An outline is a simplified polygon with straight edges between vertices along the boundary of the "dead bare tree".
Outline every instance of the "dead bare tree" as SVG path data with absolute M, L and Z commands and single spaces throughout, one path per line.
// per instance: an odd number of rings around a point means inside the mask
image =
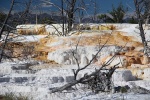
M 24 12 L 20 15 L 20 17 L 23 21 L 23 23 L 26 23 L 26 19 L 28 14 L 29 14 L 29 12 L 32 2 L 32 0 L 28 0 L 30 1 L 25 1 L 25 8 Z
M 147 46 L 147 41 L 146 40 L 144 31 L 143 26 L 143 21 L 141 13 L 143 13 L 141 11 L 143 7 L 142 3 L 143 3 L 144 0 L 134 0 L 135 8 L 136 8 L 136 12 L 138 20 L 139 27 L 141 39 L 144 47 L 144 52 L 147 56 L 148 55 L 147 52 L 148 44 Z
M 150 1 L 149 0 L 145 0 L 143 1 L 144 3 L 144 8 L 145 10 L 144 15 L 146 19 L 145 22 L 145 26 L 147 26 L 149 22 L 150 14 Z
M 11 3 L 10 9 L 7 15 L 7 16 L 4 21 L 2 27 L 0 31 L 0 40 L 2 37 L 3 32 L 8 20 L 13 9 L 14 4 L 15 2 L 14 1 L 16 0 L 12 0 Z
M 119 63 L 115 65 L 109 69 L 106 69 L 106 65 L 107 67 L 114 59 L 116 55 L 116 54 L 113 55 L 111 59 L 102 65 L 101 67 L 90 74 L 86 74 L 81 78 L 77 79 L 77 76 L 79 72 L 85 69 L 90 65 L 92 64 L 92 63 L 98 55 L 102 50 L 106 44 L 109 40 L 109 39 L 111 36 L 110 34 L 110 36 L 107 40 L 99 49 L 92 59 L 90 60 L 88 64 L 83 67 L 80 67 L 79 62 L 76 56 L 74 55 L 76 54 L 78 45 L 81 38 L 79 38 L 79 40 L 74 51 L 72 53 L 74 58 L 75 58 L 78 68 L 77 70 L 73 70 L 74 76 L 74 81 L 71 82 L 63 86 L 59 87 L 57 87 L 51 90 L 51 93 L 58 92 L 63 92 L 61 91 L 66 90 L 71 87 L 75 85 L 80 83 L 83 84 L 87 84 L 90 89 L 96 93 L 98 93 L 100 91 L 104 92 L 108 91 L 112 91 L 110 90 L 114 87 L 112 87 L 112 83 L 111 81 L 112 75 L 117 68 L 118 68 L 118 64 L 121 64 Z M 107 72 L 102 72 L 102 70 L 107 70 Z
M 2 39 L 2 35 L 5 28 L 8 20 L 13 9 L 14 4 L 14 0 L 12 0 L 11 3 L 10 9 L 8 15 L 7 13 L 7 17 L 6 17 L 4 22 L 0 31 L 0 39 Z M 4 49 L 6 45 L 7 41 L 6 41 L 8 37 L 9 33 L 10 32 L 8 32 L 5 39 L 4 43 L 0 49 L 0 62 L 1 62 L 3 55 Z
M 48 0 L 43 0 L 43 2 L 47 5 L 51 5 L 56 8 L 57 8 L 60 13 L 62 17 L 62 35 L 65 36 L 71 31 L 72 31 L 72 27 L 75 20 L 75 15 L 77 11 L 82 10 L 84 11 L 85 10 L 85 6 L 84 6 L 79 3 L 83 3 L 83 0 L 80 1 L 76 0 L 61 0 L 60 5 L 61 3 L 61 6 L 52 2 Z M 65 27 L 65 24 L 67 24 L 67 27 Z
M 67 23 L 68 21 L 68 31 L 69 33 L 72 29 L 72 25 L 74 20 L 73 17 L 74 19 L 74 15 L 76 8 L 75 10 L 76 2 L 78 0 L 67 0 L 66 4 L 67 2 L 67 10 L 66 11 L 68 18 Z
M 93 17 L 92 19 L 94 23 L 97 22 L 97 15 L 99 11 L 99 7 L 97 3 L 97 0 L 91 0 L 91 4 L 92 3 L 94 8 Z
M 78 66 L 78 69 L 77 70 L 73 70 L 74 76 L 75 81 L 77 77 L 77 76 L 80 71 L 86 69 L 90 64 L 91 66 L 91 63 L 95 60 L 97 56 L 102 50 L 108 41 L 110 39 L 106 39 L 108 40 L 100 47 L 98 51 L 95 55 L 89 62 L 88 64 L 81 68 L 79 65 L 78 59 L 75 57 L 75 53 L 73 51 L 73 55 L 75 59 Z M 76 46 L 76 50 L 75 51 L 77 52 L 78 43 Z M 80 39 L 78 42 L 79 44 Z M 110 38 L 110 37 L 109 36 L 109 38 Z
M 64 37 L 65 28 L 65 24 L 64 13 L 64 9 L 63 11 L 64 7 L 64 2 L 65 1 L 61 0 L 61 8 L 62 20 L 62 33 Z
M 67 89 L 75 85 L 80 83 L 83 84 L 88 84 L 91 88 L 93 90 L 96 92 L 100 91 L 104 91 L 102 92 L 110 90 L 111 82 L 110 83 L 112 75 L 117 68 L 119 68 L 116 66 L 120 63 L 117 64 L 113 67 L 107 70 L 109 71 L 106 73 L 100 72 L 105 69 L 106 71 L 105 67 L 109 65 L 113 60 L 115 56 L 115 54 L 109 61 L 101 66 L 100 69 L 96 70 L 92 73 L 88 75 L 89 74 L 85 74 L 82 78 L 75 80 L 72 82 L 60 87 L 55 88 L 51 90 L 51 93 L 59 92 L 63 92 L 62 91 Z M 104 81 L 101 85 L 102 86 L 96 87 L 96 86 L 100 85 L 99 83 L 101 82 Z M 87 65 L 84 67 L 83 68 L 87 67 Z M 92 80 L 94 83 L 91 83 Z M 84 69 L 80 69 L 80 71 L 82 70 Z M 97 88 L 99 89 L 97 90 L 96 90 Z
M 8 58 L 10 59 L 14 57 L 15 56 L 7 54 L 7 52 L 11 52 L 12 54 L 13 50 L 13 45 L 11 45 L 7 44 L 12 42 L 10 41 L 14 38 L 19 36 L 19 35 L 17 36 L 17 35 L 14 37 L 8 36 L 11 34 L 9 33 L 14 34 L 15 34 L 16 27 L 15 29 L 13 26 L 9 25 L 8 20 L 10 21 L 13 22 L 13 21 L 8 19 L 10 19 L 11 12 L 14 10 L 14 6 L 17 4 L 21 4 L 21 2 L 18 2 L 14 0 L 12 0 L 11 3 L 11 5 L 8 13 L 3 23 L 2 22 L 2 27 L 0 31 L 0 41 L 1 39 L 0 44 L 0 62 L 1 62 L 3 57 Z M 26 19 L 27 15 L 29 12 L 30 7 L 32 2 L 32 0 L 27 1 L 29 2 L 25 2 L 25 9 L 23 13 L 22 12 L 19 18 L 21 19 L 21 17 L 24 21 Z M 23 50 L 26 51 L 26 50 L 27 49 Z M 26 53 L 27 55 L 27 52 Z
M 80 9 L 78 10 L 78 14 L 79 18 L 78 16 L 79 20 L 79 23 L 81 23 L 84 16 L 84 11 Z M 78 4 L 79 7 L 87 8 L 86 7 L 84 0 L 81 0 L 81 3 Z

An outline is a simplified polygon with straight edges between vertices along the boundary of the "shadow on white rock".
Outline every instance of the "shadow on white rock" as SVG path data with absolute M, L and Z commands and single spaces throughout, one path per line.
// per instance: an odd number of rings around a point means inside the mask
M 49 51 L 47 59 L 52 60 L 53 60 L 59 64 L 67 64 L 65 65 L 72 64 L 70 65 L 76 64 L 76 60 L 75 60 L 74 56 L 78 59 L 78 63 L 84 65 L 85 65 L 93 58 L 100 48 L 97 46 L 89 46 L 83 47 L 79 46 L 77 49 L 77 52 L 75 48 L 66 48 L 68 49 L 64 48 L 63 50 L 61 49 L 57 49 L 56 51 L 50 52 Z M 119 49 L 115 46 L 105 46 L 97 56 L 94 60 L 93 63 L 97 61 L 100 58 L 106 57 L 107 56 L 114 52 L 117 52 L 115 51 Z M 74 51 L 74 55 L 73 57 L 73 53 Z
M 112 78 L 114 82 L 118 82 L 123 81 L 121 82 L 125 81 L 124 82 L 130 81 L 134 81 L 135 79 L 135 78 L 132 74 L 130 70 L 127 70 L 117 69 L 114 73 Z

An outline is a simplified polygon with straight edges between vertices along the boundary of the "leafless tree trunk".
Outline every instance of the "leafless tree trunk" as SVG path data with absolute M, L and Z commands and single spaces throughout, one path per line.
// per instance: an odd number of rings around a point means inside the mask
M 145 26 L 148 26 L 149 20 L 150 15 L 149 15 L 146 17 Z
M 143 3 L 145 12 L 143 13 L 145 13 L 144 16 L 146 16 L 145 25 L 146 27 L 148 25 L 150 16 L 150 0 L 143 0 L 144 5 Z
M 10 15 L 14 5 L 14 1 L 16 0 L 12 0 L 11 3 L 10 9 L 7 15 L 7 17 L 6 17 L 4 22 L 0 31 L 0 38 L 1 40 L 2 36 L 5 26 L 6 25 Z
M 65 27 L 64 26 L 65 22 L 64 19 L 65 21 L 64 16 L 64 0 L 61 0 L 61 7 L 62 19 L 62 34 L 64 37 L 65 33 L 64 34 L 65 31 Z
M 139 27 L 141 39 L 144 47 L 144 52 L 147 56 L 147 43 L 145 37 L 145 35 L 143 27 L 143 21 L 141 15 L 141 13 L 140 8 L 141 10 L 140 5 L 143 1 L 144 0 L 137 1 L 139 0 L 134 0 L 135 8 L 136 8 L 136 12 L 138 20 Z
M 70 88 L 70 87 L 80 83 L 83 84 L 85 84 L 87 82 L 92 81 L 90 80 L 94 78 L 92 77 L 97 77 L 97 74 L 101 73 L 101 70 L 104 70 L 102 69 L 108 65 L 103 65 L 101 68 L 92 73 L 88 75 L 85 75 L 81 78 L 77 80 L 75 80 L 72 82 L 65 85 L 61 87 L 55 88 L 51 90 L 51 93 L 59 92 L 63 92 L 62 91 L 67 89 Z M 118 64 L 113 67 L 114 68 L 109 69 L 108 76 L 108 78 L 111 78 L 113 73 L 117 67 L 116 67 Z M 101 81 L 103 81 L 102 79 Z
M 2 39 L 2 35 L 8 20 L 14 5 L 14 0 L 12 0 L 11 3 L 10 9 L 7 15 L 7 17 L 6 17 L 4 22 L 0 31 L 0 39 Z M 4 43 L 0 49 L 0 62 L 1 62 L 3 55 L 4 49 L 6 45 L 8 36 L 9 36 L 9 32 L 8 32 L 5 39 Z
M 149 22 L 149 18 L 150 16 L 149 14 L 146 18 L 145 25 L 146 26 L 147 26 Z
M 75 10 L 76 0 L 69 0 L 71 1 L 68 0 L 68 7 L 67 11 L 68 21 L 68 31 L 69 33 L 72 29 L 72 27 L 74 20 L 74 16 Z
M 11 1 L 11 6 L 7 15 L 7 17 L 6 17 L 4 22 L 3 23 L 2 27 L 0 31 L 0 39 L 2 40 L 0 44 L 0 62 L 1 62 L 3 57 L 12 58 L 14 57 L 11 55 L 5 54 L 5 50 L 9 48 L 10 49 L 8 50 L 13 52 L 13 47 L 9 46 L 11 47 L 7 47 L 8 41 L 9 43 L 12 38 L 9 38 L 9 34 L 10 32 L 14 33 L 15 32 L 11 30 L 16 30 L 16 28 L 14 28 L 11 26 L 7 24 L 7 22 L 9 18 L 14 7 L 15 3 L 18 3 L 14 0 Z M 21 19 L 25 21 L 28 13 L 29 13 L 30 5 L 31 7 L 32 0 L 29 0 L 29 1 L 24 4 L 26 4 L 25 9 L 25 11 L 20 15 L 20 19 L 23 18 Z M 6 34 L 3 34 L 3 32 L 6 28 Z M 1 36 L 4 35 L 4 37 Z M 24 49 L 26 49 L 25 47 Z
M 109 40 L 109 38 L 112 36 L 110 36 L 104 44 L 99 49 L 95 55 L 89 62 L 88 64 L 81 68 L 80 67 L 78 61 L 78 60 L 75 56 L 73 51 L 73 55 L 76 61 L 78 68 L 77 70 L 73 70 L 74 76 L 74 81 L 63 86 L 55 88 L 51 90 L 51 93 L 58 92 L 62 92 L 62 91 L 67 89 L 75 85 L 80 83 L 82 84 L 86 84 L 90 85 L 90 86 L 93 92 L 94 89 L 96 91 L 94 92 L 103 91 L 103 92 L 108 91 L 105 89 L 109 89 L 110 91 L 110 85 L 112 85 L 111 81 L 110 83 L 112 75 L 114 72 L 118 67 L 117 67 L 119 63 L 117 64 L 113 67 L 109 69 L 108 68 L 108 73 L 104 73 L 104 75 L 101 71 L 107 68 L 105 67 L 108 66 L 114 59 L 116 55 L 115 55 L 107 62 L 101 66 L 101 67 L 90 74 L 88 75 L 89 74 L 85 74 L 82 78 L 78 79 L 77 78 L 78 73 L 83 70 L 87 68 L 95 59 L 97 56 L 101 51 L 106 44 Z M 77 42 L 76 51 L 77 52 L 78 43 Z M 97 86 L 97 85 L 101 85 L 102 86 Z M 96 89 L 99 88 L 98 90 Z
M 93 17 L 93 21 L 94 23 L 97 22 L 97 16 L 99 8 L 97 4 L 97 0 L 91 0 L 92 5 L 93 3 L 94 8 Z
M 81 4 L 80 6 L 76 6 L 77 4 L 83 2 L 79 0 L 61 0 L 61 6 L 53 3 L 49 1 L 45 0 L 42 1 L 45 3 L 51 5 L 54 7 L 56 7 L 61 13 L 63 21 L 62 23 L 67 23 L 65 24 L 67 24 L 67 28 L 65 30 L 64 24 L 62 26 L 63 29 L 61 30 L 65 32 L 63 33 L 62 31 L 63 34 L 61 35 L 66 36 L 71 30 L 72 32 L 72 28 L 75 18 L 74 19 L 76 11 L 81 10 L 85 10 L 84 7 L 80 7 L 83 5 Z
M 32 0 L 27 1 L 29 2 L 25 2 L 26 6 L 25 8 L 27 8 L 25 10 L 20 17 L 23 21 L 24 25 L 26 22 L 27 15 L 29 12 L 30 8 L 32 1 Z

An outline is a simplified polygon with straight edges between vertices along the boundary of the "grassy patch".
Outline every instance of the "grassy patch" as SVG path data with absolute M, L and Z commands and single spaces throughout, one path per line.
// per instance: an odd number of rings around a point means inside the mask
M 0 95 L 0 100 L 32 100 L 30 99 L 29 98 L 29 97 L 21 95 L 20 93 L 19 96 L 14 95 L 16 94 L 11 93 L 7 93 L 4 95 Z

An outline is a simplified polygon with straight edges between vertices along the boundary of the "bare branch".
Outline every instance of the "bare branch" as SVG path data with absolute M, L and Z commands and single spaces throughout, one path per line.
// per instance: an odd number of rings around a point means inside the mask
M 12 0 L 11 3 L 10 9 L 8 13 L 6 18 L 5 19 L 4 24 L 3 24 L 1 29 L 0 32 L 0 40 L 3 33 L 4 27 L 5 29 L 5 24 L 7 24 L 8 19 L 10 15 L 14 5 L 14 0 Z

